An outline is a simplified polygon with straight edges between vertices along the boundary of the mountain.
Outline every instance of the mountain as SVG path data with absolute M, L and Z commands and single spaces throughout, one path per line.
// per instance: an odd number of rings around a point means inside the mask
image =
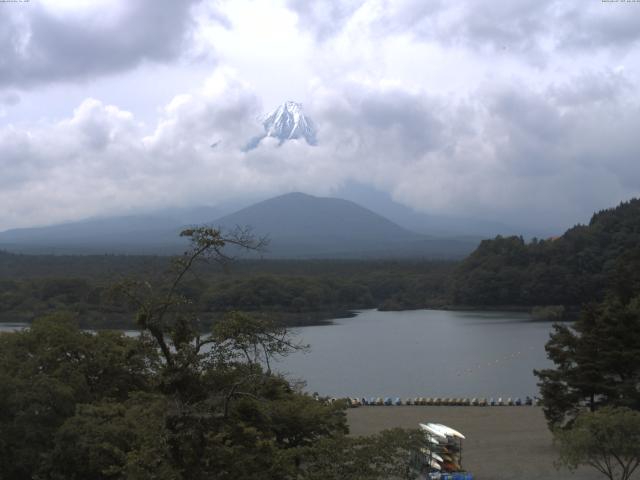
M 538 237 L 543 238 L 556 234 L 554 229 L 534 230 L 526 227 L 506 224 L 501 222 L 482 219 L 457 216 L 430 214 L 418 211 L 394 201 L 388 193 L 376 189 L 368 185 L 353 181 L 349 181 L 334 192 L 334 196 L 352 201 L 372 210 L 407 229 L 421 234 L 444 237 L 459 236 L 474 237 L 478 242 L 485 238 L 492 238 L 498 235 L 522 235 L 526 238 Z
M 316 145 L 317 141 L 315 128 L 311 120 L 304 115 L 302 105 L 299 103 L 291 101 L 286 101 L 272 112 L 264 117 L 262 124 L 266 133 L 251 140 L 245 150 L 250 150 L 256 147 L 263 138 L 272 137 L 278 139 L 280 144 L 286 141 L 294 139 L 303 139 L 310 145 Z
M 15 229 L 0 233 L 0 248 L 11 252 L 68 254 L 77 253 L 175 254 L 182 251 L 187 243 L 177 235 L 186 225 L 207 224 L 231 229 L 237 226 L 251 226 L 256 235 L 270 237 L 270 244 L 264 256 L 271 258 L 356 258 L 397 257 L 460 258 L 469 253 L 477 246 L 479 238 L 449 237 L 434 237 L 419 234 L 402 227 L 384 217 L 353 202 L 336 198 L 321 198 L 299 193 L 291 193 L 257 203 L 232 213 L 220 217 L 222 210 L 210 207 L 199 207 L 191 209 L 169 209 L 151 214 L 128 216 L 96 218 L 45 227 Z
M 61 224 L 39 227 L 13 229 L 0 233 L 0 248 L 15 252 L 68 254 L 119 253 L 133 254 L 144 253 L 172 254 L 184 248 L 185 240 L 178 237 L 183 226 L 205 223 L 230 211 L 229 206 L 221 207 L 197 206 L 195 207 L 174 207 L 143 214 L 108 217 L 96 217 Z
M 10 251 L 23 253 L 56 254 L 137 253 L 156 253 L 167 254 L 176 252 L 184 243 L 179 237 L 180 225 L 174 218 L 148 215 L 131 215 L 118 217 L 92 218 L 74 222 L 42 227 L 14 229 L 0 233 L 0 248 Z
M 267 256 L 285 258 L 359 258 L 386 257 L 461 257 L 470 252 L 477 244 L 476 240 L 450 238 L 443 239 L 421 235 L 401 227 L 382 216 L 353 202 L 336 198 L 324 198 L 298 193 L 290 193 L 255 204 L 219 219 L 213 224 L 228 229 L 250 225 L 257 236 L 269 236 L 270 242 Z

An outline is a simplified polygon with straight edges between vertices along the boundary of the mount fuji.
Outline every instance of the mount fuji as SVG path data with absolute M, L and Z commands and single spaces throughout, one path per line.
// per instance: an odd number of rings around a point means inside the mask
M 304 139 L 308 144 L 313 146 L 317 144 L 315 128 L 312 121 L 305 115 L 301 104 L 293 101 L 287 101 L 264 117 L 262 123 L 265 132 L 263 135 L 253 138 L 246 147 L 245 150 L 250 150 L 257 147 L 261 140 L 267 137 L 277 138 L 280 145 L 286 141 L 296 139 Z

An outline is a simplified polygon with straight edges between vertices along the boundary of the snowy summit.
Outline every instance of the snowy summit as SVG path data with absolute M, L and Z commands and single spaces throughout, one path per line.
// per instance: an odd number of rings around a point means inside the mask
M 309 145 L 317 145 L 315 129 L 311 120 L 304 115 L 301 104 L 293 101 L 287 101 L 266 116 L 262 122 L 265 132 L 262 136 L 252 139 L 247 146 L 246 151 L 255 148 L 264 137 L 271 137 L 279 139 L 281 145 L 285 141 L 296 139 L 305 139 Z
M 265 117 L 263 124 L 267 136 L 278 138 L 281 142 L 292 139 L 303 138 L 311 145 L 316 144 L 315 130 L 310 120 L 304 115 L 301 104 L 291 101 L 287 101 Z

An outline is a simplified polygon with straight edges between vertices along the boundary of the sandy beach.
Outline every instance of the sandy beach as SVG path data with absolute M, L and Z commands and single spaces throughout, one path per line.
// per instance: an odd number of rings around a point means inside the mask
M 596 480 L 604 478 L 601 474 L 592 469 L 584 468 L 572 473 L 565 469 L 557 470 L 554 465 L 556 457 L 552 444 L 552 438 L 544 419 L 542 409 L 538 407 L 459 407 L 433 406 L 395 406 L 361 407 L 348 410 L 348 420 L 352 435 L 369 435 L 392 427 L 417 428 L 418 422 L 433 422 L 445 424 L 462 432 L 466 437 L 463 453 L 463 467 L 474 475 L 475 480 L 552 480 Z

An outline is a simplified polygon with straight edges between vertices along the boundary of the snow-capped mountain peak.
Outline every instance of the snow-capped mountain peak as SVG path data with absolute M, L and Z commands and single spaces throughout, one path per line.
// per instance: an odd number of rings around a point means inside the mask
M 294 139 L 303 139 L 310 145 L 317 145 L 315 128 L 311 120 L 305 115 L 301 104 L 293 101 L 286 101 L 270 113 L 263 117 L 262 123 L 265 131 L 263 135 L 252 140 L 247 147 L 247 151 L 256 147 L 263 138 L 268 137 L 277 138 L 281 144 L 286 141 Z
M 316 136 L 315 129 L 312 123 L 304 114 L 301 104 L 293 101 L 286 101 L 263 119 L 263 125 L 265 129 L 266 136 L 278 138 L 282 142 L 292 139 L 303 138 L 311 145 L 315 145 L 316 141 Z

